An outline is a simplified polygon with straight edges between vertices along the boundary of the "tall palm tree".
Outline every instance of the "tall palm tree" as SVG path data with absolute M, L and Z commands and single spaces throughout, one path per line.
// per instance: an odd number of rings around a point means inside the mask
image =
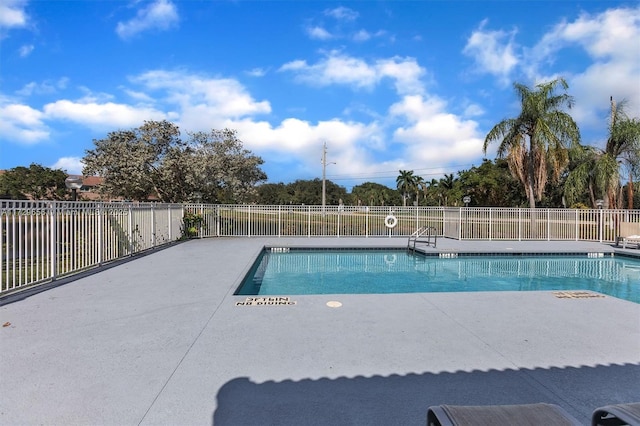
M 430 196 L 428 201 L 432 201 L 437 199 L 438 198 L 436 193 L 438 188 L 438 180 L 432 177 L 431 181 L 426 182 L 424 189 L 426 199 L 429 195 Z
M 415 176 L 414 183 L 414 189 L 416 193 L 416 205 L 419 205 L 420 192 L 421 192 L 425 189 L 426 183 L 423 177 L 419 176 Z
M 633 173 L 638 166 L 638 158 L 640 158 L 640 121 L 636 119 L 630 119 L 626 114 L 624 109 L 627 102 L 623 101 L 617 104 L 611 97 L 611 113 L 609 127 L 609 135 L 604 149 L 592 147 L 581 147 L 571 153 L 576 165 L 569 174 L 565 186 L 565 196 L 569 202 L 574 202 L 585 190 L 589 192 L 592 207 L 596 208 L 596 198 L 606 198 L 609 208 L 621 207 L 622 198 L 619 194 L 621 174 L 620 169 L 623 165 L 628 167 L 629 173 L 628 197 L 630 201 L 629 208 L 633 209 Z
M 454 176 L 452 172 L 451 174 L 445 174 L 443 178 L 439 180 L 438 187 L 441 190 L 440 195 L 444 198 L 444 206 L 448 206 L 448 198 L 450 191 L 453 189 L 455 182 Z
M 587 193 L 592 207 L 596 209 L 596 199 L 601 197 L 598 182 L 602 181 L 596 166 L 600 153 L 595 147 L 578 145 L 571 149 L 569 153 L 570 161 L 570 171 L 564 185 L 564 197 L 569 206 L 573 205 L 581 199 L 585 193 Z
M 499 140 L 498 157 L 507 159 L 510 171 L 524 186 L 531 208 L 535 208 L 535 203 L 541 199 L 549 177 L 557 181 L 568 164 L 568 148 L 579 143 L 580 137 L 577 125 L 570 115 L 562 110 L 563 107 L 572 108 L 573 98 L 566 93 L 556 94 L 556 89 L 559 85 L 565 92 L 568 87 L 566 81 L 561 77 L 550 82 L 538 84 L 533 90 L 524 85 L 516 83 L 514 87 L 520 99 L 521 111 L 517 117 L 505 119 L 494 126 L 486 136 L 483 148 L 485 154 L 489 143 Z
M 618 197 L 618 191 L 620 188 L 620 167 L 623 163 L 629 167 L 629 188 L 633 188 L 633 170 L 637 165 L 637 159 L 640 158 L 640 120 L 636 119 L 630 119 L 624 111 L 626 103 L 624 100 L 617 105 L 611 96 L 611 118 L 609 126 L 609 135 L 602 158 L 602 161 L 606 167 L 602 173 L 609 177 L 605 181 L 606 192 L 610 208 L 621 207 L 622 197 Z M 632 206 L 633 193 L 631 192 L 629 198 Z
M 403 206 L 407 207 L 406 206 L 406 201 L 408 194 L 412 193 L 415 187 L 415 177 L 412 170 L 399 170 L 399 175 L 396 179 L 397 189 L 402 193 L 403 201 Z

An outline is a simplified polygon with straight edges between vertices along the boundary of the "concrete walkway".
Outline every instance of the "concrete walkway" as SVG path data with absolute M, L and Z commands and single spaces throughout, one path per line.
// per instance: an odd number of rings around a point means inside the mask
M 548 292 L 427 293 L 409 294 L 292 296 L 295 306 L 235 306 L 245 298 L 232 294 L 263 246 L 406 246 L 406 239 L 298 239 L 222 238 L 189 241 L 13 302 L 9 298 L 0 309 L 0 425 L 54 424 L 59 425 L 424 425 L 428 406 L 439 404 L 510 404 L 544 402 L 557 403 L 585 424 L 598 406 L 640 400 L 640 305 L 611 297 L 561 300 Z M 463 242 L 439 239 L 437 251 L 496 251 L 613 252 L 613 247 L 595 243 L 520 242 Z M 329 301 L 341 302 L 339 309 L 326 306 Z

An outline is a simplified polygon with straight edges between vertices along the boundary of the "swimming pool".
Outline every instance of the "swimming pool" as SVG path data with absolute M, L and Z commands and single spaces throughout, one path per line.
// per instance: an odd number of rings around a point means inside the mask
M 640 303 L 640 260 L 626 257 L 589 257 L 585 254 L 579 255 L 513 255 L 505 256 L 465 255 L 454 253 L 443 253 L 444 257 L 408 253 L 404 250 L 284 250 L 280 251 L 264 250 L 234 294 L 239 295 L 299 295 L 322 294 L 368 294 L 391 293 L 553 290 L 559 291 L 576 290 L 589 290 Z

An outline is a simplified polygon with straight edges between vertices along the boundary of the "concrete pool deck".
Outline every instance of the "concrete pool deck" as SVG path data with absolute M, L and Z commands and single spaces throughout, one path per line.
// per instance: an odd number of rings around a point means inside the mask
M 640 400 L 640 305 L 611 297 L 561 299 L 548 292 L 430 293 L 407 294 L 291 296 L 295 306 L 235 306 L 246 297 L 232 294 L 263 246 L 370 246 L 406 247 L 406 238 L 309 239 L 261 238 L 222 238 L 187 241 L 28 297 L 6 299 L 0 309 L 0 396 L 0 425 L 56 424 L 129 425 L 424 425 L 428 406 L 440 404 L 513 404 L 543 402 L 556 403 L 587 425 L 595 407 Z M 440 239 L 437 250 L 468 252 L 622 252 L 606 244 L 573 242 L 477 242 Z M 329 301 L 341 302 L 339 309 L 326 306 Z

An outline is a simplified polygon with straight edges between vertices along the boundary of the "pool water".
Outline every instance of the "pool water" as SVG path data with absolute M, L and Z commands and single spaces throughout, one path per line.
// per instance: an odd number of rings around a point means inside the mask
M 446 258 L 407 253 L 403 250 L 348 250 L 328 251 L 293 250 L 288 252 L 263 252 L 237 290 L 235 295 L 299 295 L 322 294 L 368 294 L 391 293 L 502 291 L 563 290 L 588 290 L 635 302 L 640 304 L 640 260 L 620 257 L 607 257 L 591 258 L 586 255 L 562 256 L 537 255 L 527 256 L 465 256 Z

